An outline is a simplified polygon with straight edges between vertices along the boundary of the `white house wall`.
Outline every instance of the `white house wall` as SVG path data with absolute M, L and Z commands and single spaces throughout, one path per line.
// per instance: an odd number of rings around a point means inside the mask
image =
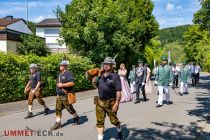
M 32 34 L 31 30 L 29 29 L 25 23 L 25 22 L 22 21 L 24 20 L 19 20 L 21 21 L 18 21 L 7 26 L 7 29 L 9 29 L 24 33 L 27 33 L 28 31 L 28 34 Z
M 17 43 L 19 42 L 7 40 L 7 52 L 12 52 L 16 53 Z
M 0 52 L 7 52 L 7 41 L 5 40 L 0 40 Z
M 36 30 L 36 35 L 41 37 L 45 38 L 46 42 L 46 44 L 58 44 L 59 42 L 57 41 L 62 39 L 61 38 L 60 39 L 59 34 L 55 36 L 45 36 L 45 29 L 59 29 L 60 31 L 60 28 L 56 27 L 37 27 Z M 64 44 L 62 44 L 58 49 L 60 48 L 65 49 L 66 49 L 66 45 Z
M 36 31 L 36 35 L 40 37 L 44 37 L 44 28 L 38 28 L 37 26 Z

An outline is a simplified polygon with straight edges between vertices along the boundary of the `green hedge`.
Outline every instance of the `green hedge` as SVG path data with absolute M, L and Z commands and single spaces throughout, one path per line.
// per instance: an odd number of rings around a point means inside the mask
M 6 54 L 0 53 L 0 103 L 22 100 L 26 99 L 28 97 L 23 93 L 24 89 L 24 88 L 28 81 L 30 76 L 29 68 L 29 64 L 34 63 L 38 64 L 40 70 L 42 75 L 42 80 L 44 81 L 45 85 L 43 93 L 43 96 L 47 96 L 56 95 L 55 90 L 56 78 L 58 74 L 59 68 L 59 63 L 63 58 L 63 54 L 53 54 L 46 57 L 41 57 L 33 55 L 27 55 L 23 56 L 17 55 L 10 53 Z M 74 75 L 75 83 L 74 92 L 87 90 L 92 88 L 92 86 L 90 82 L 86 80 L 85 75 L 85 71 L 91 68 L 93 68 L 93 65 L 89 59 L 84 57 L 78 56 L 71 54 L 66 54 L 66 58 L 70 61 L 69 69 Z

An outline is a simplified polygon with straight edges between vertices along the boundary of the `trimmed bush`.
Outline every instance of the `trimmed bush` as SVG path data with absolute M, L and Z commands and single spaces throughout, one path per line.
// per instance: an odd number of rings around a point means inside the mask
M 24 55 L 26 56 L 17 55 L 10 53 L 6 54 L 0 53 L 0 103 L 2 103 L 14 101 L 23 100 L 27 98 L 26 94 L 23 93 L 25 87 L 28 81 L 30 76 L 29 65 L 32 63 L 36 63 L 39 67 L 42 76 L 42 80 L 44 84 L 43 96 L 47 96 L 56 95 L 55 91 L 56 79 L 57 76 L 59 71 L 59 64 L 60 62 L 63 58 L 63 54 L 53 54 L 46 57 L 41 57 L 34 55 Z M 66 54 L 67 61 L 68 59 L 70 63 L 69 68 L 69 70 L 73 73 L 75 82 L 74 92 L 82 91 L 90 89 L 92 89 L 92 85 L 91 84 L 85 77 L 85 71 L 92 68 L 94 66 L 91 61 L 87 58 L 71 54 Z

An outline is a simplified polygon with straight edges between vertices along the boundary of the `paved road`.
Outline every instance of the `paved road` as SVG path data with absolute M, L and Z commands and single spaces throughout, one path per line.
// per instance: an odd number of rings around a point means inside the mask
M 181 140 L 204 139 L 203 135 L 207 136 L 210 131 L 209 122 L 208 123 L 209 118 L 208 114 L 210 111 L 210 75 L 202 73 L 199 87 L 190 87 L 190 95 L 178 96 L 171 89 L 171 94 L 174 105 L 165 105 L 161 108 L 155 108 L 157 97 L 156 92 L 156 87 L 153 87 L 154 94 L 148 94 L 149 101 L 134 105 L 133 102 L 126 103 L 122 103 L 118 114 L 120 119 L 124 125 L 123 131 L 127 140 Z M 28 120 L 23 119 L 26 114 L 25 108 L 18 110 L 17 106 L 20 105 L 22 108 L 26 103 L 26 101 L 19 102 L 0 105 L 0 110 L 1 114 L 0 121 L 0 139 L 5 140 L 11 140 L 15 139 L 26 140 L 34 139 L 39 140 L 55 140 L 59 139 L 68 140 L 96 140 L 97 136 L 95 126 L 95 114 L 92 96 L 96 94 L 95 90 L 88 92 L 87 97 L 84 93 L 75 105 L 75 107 L 81 117 L 81 124 L 77 126 L 71 125 L 72 121 L 72 116 L 68 114 L 68 112 L 64 110 L 62 120 L 62 129 L 53 132 L 53 135 L 60 133 L 62 136 L 45 136 L 45 130 L 48 130 L 53 125 L 55 117 L 54 108 L 54 101 L 55 97 L 51 97 L 46 99 L 51 108 L 50 114 L 45 116 L 41 113 L 43 109 L 42 109 L 36 103 L 34 112 L 36 116 Z M 29 129 L 34 130 L 33 136 L 4 136 L 4 132 L 8 133 L 8 130 L 27 130 Z M 116 130 L 107 119 L 106 123 L 105 140 L 115 139 Z M 12 111 L 6 111 L 10 106 L 14 108 Z

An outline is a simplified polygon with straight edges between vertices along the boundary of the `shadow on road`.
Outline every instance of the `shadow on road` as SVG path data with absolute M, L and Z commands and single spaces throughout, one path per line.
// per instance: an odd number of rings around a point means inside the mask
M 196 101 L 198 102 L 196 108 L 196 109 L 191 110 L 187 110 L 189 115 L 194 116 L 200 117 L 201 119 L 208 120 L 210 119 L 209 115 L 210 111 L 210 82 L 208 81 L 207 83 L 207 79 L 208 80 L 210 80 L 210 76 L 208 75 L 206 75 L 201 77 L 201 80 L 205 82 L 200 83 L 198 87 L 195 88 L 198 89 L 205 89 L 208 91 L 202 92 L 197 92 Z
M 112 127 L 114 128 L 109 128 L 105 130 L 104 136 L 104 140 L 117 139 L 117 131 L 116 127 Z M 123 136 L 125 140 L 129 135 L 129 131 L 126 126 L 127 125 L 123 125 L 123 131 L 122 129 L 123 132 Z
M 174 123 L 162 122 L 163 123 L 155 122 L 151 122 L 155 125 L 158 125 L 159 129 L 151 128 L 143 129 L 139 129 L 133 128 L 129 129 L 130 133 L 129 138 L 128 136 L 127 140 L 192 140 L 194 135 L 194 139 L 199 133 L 198 132 L 200 128 L 198 126 L 197 128 L 197 123 L 192 122 L 190 125 L 191 126 L 186 126 Z M 162 129 L 168 129 L 164 131 Z
M 34 114 L 34 117 L 41 115 L 44 115 L 45 112 L 43 111 L 39 111 L 41 112 L 36 112 L 38 113 Z M 46 115 L 49 115 L 55 113 L 55 110 L 49 110 L 48 114 Z
M 196 96 L 195 100 L 197 101 L 197 105 L 194 109 L 190 110 L 186 110 L 190 116 L 195 116 L 201 119 L 196 121 L 198 122 L 191 122 L 189 126 L 184 125 L 175 123 L 163 122 L 153 122 L 151 123 L 159 127 L 157 128 L 159 129 L 151 128 L 142 129 L 134 128 L 130 128 L 130 129 L 126 131 L 129 136 L 127 136 L 126 140 L 190 140 L 198 138 L 200 134 L 200 132 L 202 128 L 198 125 L 199 121 L 209 121 L 210 119 L 209 115 L 210 109 L 210 83 L 206 80 L 210 80 L 210 76 L 208 75 L 204 75 L 206 76 L 201 76 L 201 82 L 198 87 L 194 87 L 197 89 L 206 89 L 206 91 L 204 92 L 190 93 L 192 94 L 196 94 Z M 112 128 L 106 131 L 107 136 L 107 140 L 113 138 L 115 138 L 116 133 L 116 129 Z
M 80 116 L 80 118 L 79 125 L 83 124 L 88 121 L 88 120 L 87 116 Z M 62 127 L 66 126 L 73 123 L 73 118 L 72 118 L 68 120 L 66 120 L 68 121 L 63 124 L 62 123 Z

